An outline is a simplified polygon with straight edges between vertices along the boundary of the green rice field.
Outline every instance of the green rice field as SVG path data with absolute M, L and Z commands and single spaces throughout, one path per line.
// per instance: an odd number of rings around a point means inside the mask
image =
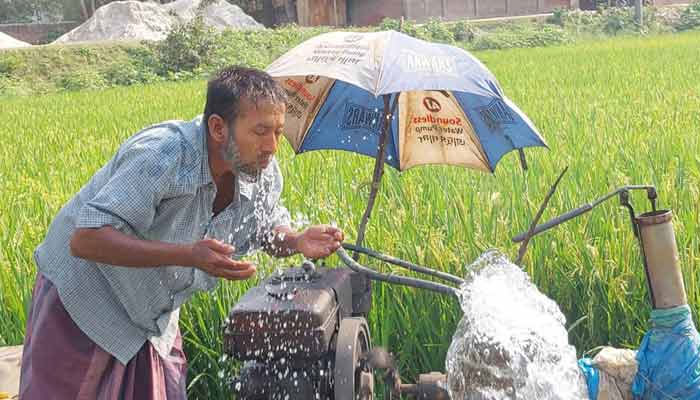
M 387 168 L 366 240 L 369 247 L 407 260 L 464 276 L 466 266 L 488 248 L 498 248 L 514 259 L 519 248 L 509 238 L 527 228 L 549 188 L 564 167 L 570 167 L 542 219 L 546 220 L 626 184 L 654 184 L 658 190 L 660 207 L 674 210 L 674 225 L 688 298 L 696 318 L 700 300 L 700 32 L 671 35 L 591 41 L 563 47 L 480 52 L 475 54 L 495 73 L 508 96 L 535 122 L 550 148 L 526 149 L 530 170 L 522 171 L 515 152 L 504 157 L 493 175 L 446 165 L 419 167 L 403 173 Z M 31 255 L 57 211 L 108 160 L 121 142 L 145 125 L 168 119 L 189 119 L 203 111 L 205 82 L 196 81 L 0 99 L 0 345 L 21 344 L 36 269 Z M 523 265 L 541 291 L 555 300 L 566 315 L 571 341 L 582 355 L 600 345 L 636 347 L 646 329 L 650 307 L 642 264 L 627 212 L 614 199 L 586 214 L 532 240 Z M 455 300 L 415 289 L 375 284 L 370 326 L 373 344 L 385 346 L 397 355 L 404 380 L 410 381 L 420 372 L 444 370 L 444 357 L 461 314 Z M 285 177 L 284 201 L 290 212 L 314 223 L 336 222 L 352 241 L 366 202 L 374 163 L 370 158 L 339 152 L 316 152 L 295 157 L 286 142 L 277 155 Z M 228 398 L 226 380 L 236 365 L 221 359 L 222 321 L 238 297 L 254 282 L 242 283 L 224 283 L 213 293 L 195 297 L 184 309 L 180 319 L 190 363 L 189 390 L 192 398 Z M 301 260 L 258 257 L 260 275 Z M 639 213 L 649 207 L 641 192 L 631 198 Z M 334 255 L 327 264 L 340 262 Z M 389 267 L 373 264 L 387 273 Z

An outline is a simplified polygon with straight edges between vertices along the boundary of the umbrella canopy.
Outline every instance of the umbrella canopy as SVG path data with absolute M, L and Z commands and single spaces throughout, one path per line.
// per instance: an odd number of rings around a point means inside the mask
M 317 36 L 297 46 L 273 62 L 267 69 L 268 73 L 279 80 L 290 94 L 285 134 L 297 153 L 322 149 L 346 150 L 376 157 L 386 119 L 382 95 L 388 95 L 392 104 L 396 103 L 385 153 L 385 163 L 402 171 L 417 165 L 432 164 L 451 164 L 492 172 L 503 155 L 512 150 L 532 146 L 546 146 L 545 142 L 532 123 L 503 93 L 496 79 L 482 63 L 467 52 L 457 47 L 427 42 L 393 31 L 367 33 L 333 32 Z
M 267 68 L 267 72 L 282 84 L 289 94 L 285 127 L 285 134 L 296 153 L 324 149 L 338 149 L 364 154 L 376 159 L 373 181 L 368 204 L 359 229 L 358 244 L 362 242 L 366 223 L 370 215 L 385 163 L 401 171 L 418 165 L 433 164 L 457 165 L 493 173 L 498 162 L 507 152 L 532 146 L 546 146 L 545 141 L 525 114 L 504 95 L 495 77 L 481 62 L 464 50 L 453 46 L 426 42 L 395 31 L 366 33 L 333 32 L 320 35 L 306 41 L 281 56 Z

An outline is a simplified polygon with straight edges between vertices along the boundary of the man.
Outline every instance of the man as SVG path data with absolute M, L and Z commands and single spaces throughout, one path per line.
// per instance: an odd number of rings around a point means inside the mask
M 263 71 L 241 68 L 226 68 L 209 81 L 204 115 L 188 122 L 167 122 L 147 128 L 127 140 L 108 164 L 98 171 L 73 199 L 63 207 L 49 228 L 46 238 L 35 251 L 38 274 L 27 324 L 19 395 L 23 400 L 44 399 L 185 399 L 186 362 L 178 326 L 179 307 L 196 291 L 214 289 L 217 279 L 244 280 L 256 274 L 255 266 L 239 257 L 259 248 L 279 257 L 299 253 L 310 258 L 323 258 L 335 252 L 343 239 L 343 232 L 330 226 L 314 226 L 296 233 L 289 226 L 289 214 L 279 202 L 283 181 L 274 156 L 282 134 L 287 93 Z

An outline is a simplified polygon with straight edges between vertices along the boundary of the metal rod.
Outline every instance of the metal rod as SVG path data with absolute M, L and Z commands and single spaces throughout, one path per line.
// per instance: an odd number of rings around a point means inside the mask
M 653 186 L 647 185 L 627 185 L 619 188 L 599 198 L 592 202 L 583 205 L 575 209 L 554 218 L 536 227 L 531 235 L 534 236 L 571 219 L 587 212 L 607 200 L 617 195 L 622 191 L 635 190 L 639 190 L 643 189 L 648 190 L 655 190 Z M 523 232 L 512 238 L 512 242 L 520 242 L 526 239 L 527 232 Z
M 653 308 L 655 305 L 655 297 L 651 278 L 644 246 L 637 221 L 634 209 L 629 200 L 629 193 L 626 189 L 619 192 L 620 203 L 623 207 L 627 208 L 630 218 L 634 235 L 638 242 L 641 257 L 647 281 L 650 301 Z
M 629 191 L 625 190 L 622 190 L 619 192 L 620 204 L 628 209 L 628 211 L 633 232 L 635 237 L 639 239 L 639 232 L 638 227 L 636 221 L 635 212 L 632 206 L 629 202 Z
M 564 168 L 564 169 L 554 183 L 545 197 L 535 217 L 531 223 L 530 227 L 519 249 L 518 256 L 515 263 L 516 265 L 520 265 L 523 258 L 527 249 L 527 247 L 532 236 L 534 236 L 534 231 L 548 203 L 555 191 L 564 175 L 568 171 L 568 166 Z
M 589 211 L 594 207 L 590 203 L 582 206 L 578 208 L 556 217 L 542 224 L 537 226 L 532 232 L 530 236 L 534 236 L 551 228 Z M 528 236 L 528 231 L 520 234 L 513 238 L 513 242 L 520 242 L 525 240 Z
M 528 169 L 528 167 L 526 157 L 523 149 L 519 147 L 518 152 L 520 161 L 523 171 L 527 171 Z
M 399 95 L 396 94 L 393 107 L 390 108 L 389 100 L 391 95 L 383 95 L 384 105 L 384 118 L 385 120 L 379 140 L 379 147 L 374 169 L 370 193 L 367 206 L 360 223 L 358 230 L 356 245 L 361 246 L 364 239 L 366 227 L 371 215 L 375 200 L 384 171 L 385 153 L 388 141 L 391 122 L 391 117 L 397 104 Z M 358 255 L 354 254 L 354 259 L 358 260 Z
M 638 228 L 636 220 L 634 221 L 635 235 L 638 241 L 640 249 L 640 253 L 647 280 L 648 291 L 649 293 L 649 298 L 652 308 L 656 308 L 656 299 L 653 286 L 648 263 L 647 260 L 647 256 L 645 252 L 644 244 L 641 236 L 638 232 Z
M 358 263 L 349 256 L 345 250 L 341 247 L 336 252 L 344 263 L 352 270 L 366 275 L 370 279 L 395 284 L 414 287 L 433 291 L 454 296 L 455 298 L 459 298 L 457 289 L 446 285 L 402 276 L 397 276 L 384 274 L 377 272 Z
M 343 247 L 354 252 L 362 253 L 385 262 L 406 268 L 410 270 L 435 277 L 460 285 L 464 283 L 464 280 L 451 274 L 426 267 L 421 266 L 390 256 L 380 253 L 370 249 L 350 244 L 343 243 Z

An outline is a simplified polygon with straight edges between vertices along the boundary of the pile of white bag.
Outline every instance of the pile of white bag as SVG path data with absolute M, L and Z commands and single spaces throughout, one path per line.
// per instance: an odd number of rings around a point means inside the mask
M 16 48 L 23 47 L 27 47 L 31 46 L 30 44 L 16 39 L 4 33 L 0 32 L 0 49 Z
M 57 39 L 54 43 L 102 41 L 145 40 L 155 41 L 164 39 L 172 28 L 177 24 L 191 21 L 200 12 L 205 24 L 218 30 L 229 29 L 259 29 L 263 26 L 246 14 L 238 6 L 230 4 L 224 0 L 219 0 L 210 4 L 204 8 L 200 7 L 201 0 L 180 0 L 162 5 L 157 3 L 128 0 L 112 2 L 100 7 L 91 18 L 84 23 Z

